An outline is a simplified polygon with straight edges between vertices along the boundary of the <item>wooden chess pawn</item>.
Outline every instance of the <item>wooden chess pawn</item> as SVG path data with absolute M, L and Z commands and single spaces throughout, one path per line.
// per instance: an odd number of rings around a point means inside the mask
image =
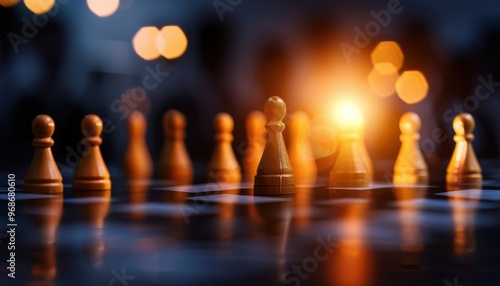
M 419 133 L 421 126 L 421 122 L 420 118 L 416 113 L 408 112 L 401 117 L 399 125 L 400 126 L 401 134 L 400 139 L 402 144 L 394 166 L 394 175 L 393 182 L 396 184 L 424 184 L 428 182 L 429 178 L 428 169 L 418 143 L 420 139 L 420 135 Z
M 454 140 L 456 144 L 453 154 L 447 168 L 446 180 L 447 184 L 454 185 L 469 185 L 467 184 L 476 185 L 482 183 L 482 171 L 475 154 L 472 144 L 474 137 L 473 132 L 475 125 L 475 121 L 471 114 L 465 113 L 461 113 L 456 116 L 453 121 L 453 128 L 455 132 Z
M 248 145 L 244 156 L 243 163 L 244 174 L 246 180 L 253 183 L 255 175 L 256 175 L 258 166 L 263 153 L 266 141 L 266 131 L 265 126 L 266 122 L 265 115 L 260 111 L 253 111 L 249 113 L 246 119 L 246 127 L 247 139 Z
M 284 101 L 280 97 L 274 96 L 269 98 L 264 107 L 264 113 L 268 121 L 266 125 L 267 133 L 267 140 L 265 148 L 255 176 L 254 191 L 254 195 L 289 195 L 295 193 L 295 189 L 294 178 L 291 165 L 283 138 L 283 132 L 285 125 L 282 120 L 286 114 L 286 106 Z
M 151 178 L 152 168 L 152 160 L 145 141 L 145 136 L 147 125 L 144 115 L 138 111 L 133 111 L 128 118 L 128 144 L 125 155 L 124 164 L 124 170 L 127 178 L 131 180 L 143 180 Z
M 339 148 L 337 156 L 330 175 L 330 187 L 345 187 L 350 188 L 369 187 L 371 180 L 370 168 L 367 165 L 367 158 L 368 154 L 363 151 L 364 143 L 360 135 L 360 130 L 363 125 L 363 119 L 361 113 L 357 110 L 350 106 L 343 106 L 339 111 L 338 115 L 340 132 L 339 135 Z
M 84 152 L 74 175 L 73 189 L 80 190 L 107 190 L 111 189 L 110 175 L 106 165 L 101 155 L 100 146 L 102 142 L 101 135 L 103 128 L 103 121 L 96 115 L 92 114 L 84 117 L 81 124 L 82 133 L 84 134 L 84 138 L 82 140 L 82 144 L 84 147 Z
M 231 116 L 226 113 L 219 113 L 216 117 L 214 121 L 215 136 L 216 146 L 208 166 L 207 180 L 210 182 L 229 183 L 237 183 L 241 182 L 241 170 L 234 153 L 231 143 L 233 140 L 232 132 L 234 127 L 234 122 Z
M 317 172 L 317 168 L 312 151 L 311 150 L 309 142 L 309 116 L 304 112 L 296 112 L 291 114 L 288 129 L 287 129 L 290 134 L 290 140 L 288 150 L 289 157 L 293 172 L 295 183 L 298 184 L 309 185 L 315 183 Z
M 193 169 L 191 160 L 185 146 L 184 139 L 185 136 L 186 120 L 184 116 L 181 112 L 174 110 L 170 110 L 165 113 L 163 120 L 164 134 L 165 134 L 164 145 L 160 156 L 159 171 L 159 178 L 166 180 L 171 180 L 173 185 L 187 185 L 192 183 L 193 175 Z
M 35 148 L 35 152 L 32 161 L 24 178 L 23 190 L 27 192 L 50 194 L 63 192 L 62 177 L 52 154 L 51 148 L 54 144 L 54 140 L 50 137 L 54 134 L 55 126 L 53 119 L 47 115 L 39 115 L 32 121 L 32 130 L 35 137 L 32 143 Z

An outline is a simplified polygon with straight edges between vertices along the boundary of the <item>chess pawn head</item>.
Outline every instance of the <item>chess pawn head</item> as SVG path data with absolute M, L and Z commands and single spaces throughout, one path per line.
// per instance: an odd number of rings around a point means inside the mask
M 166 134 L 172 135 L 174 132 L 179 131 L 183 132 L 186 126 L 186 120 L 184 116 L 181 112 L 174 110 L 170 110 L 165 113 L 163 121 L 163 126 Z
M 103 128 L 103 123 L 99 116 L 98 116 L 94 114 L 90 114 L 90 115 L 85 116 L 81 124 L 81 130 L 85 137 L 97 137 L 101 135 Z
M 463 136 L 468 142 L 473 141 L 474 137 L 472 133 L 475 127 L 475 121 L 471 114 L 465 113 L 461 113 L 456 116 L 453 121 L 453 128 L 457 136 Z M 460 140 L 462 139 L 457 138 Z M 455 141 L 457 141 L 456 138 Z
M 84 117 L 81 124 L 81 130 L 84 136 L 82 142 L 85 147 L 85 151 L 83 157 L 93 150 L 95 146 L 98 148 L 102 144 L 102 140 L 100 136 L 102 132 L 103 128 L 103 123 L 99 116 L 92 114 Z
M 35 137 L 32 143 L 35 148 L 35 153 L 29 168 L 25 176 L 25 183 L 23 187 L 24 191 L 28 192 L 43 193 L 59 193 L 63 192 L 62 177 L 53 156 L 50 148 L 55 144 L 51 137 L 55 130 L 55 124 L 52 118 L 47 115 L 40 115 L 35 117 L 32 123 L 32 131 Z
M 216 137 L 217 135 L 218 134 L 231 134 L 233 130 L 234 126 L 234 122 L 232 118 L 229 114 L 225 113 L 219 113 L 216 117 L 214 121 L 214 129 L 216 133 Z
M 472 133 L 475 127 L 475 121 L 471 114 L 465 113 L 461 113 L 456 116 L 453 121 L 453 128 L 455 132 L 454 141 L 457 143 L 451 159 L 447 168 L 447 173 L 446 180 L 447 184 L 456 185 L 470 185 L 478 188 L 482 183 L 482 171 L 471 143 L 474 139 L 474 135 Z
M 128 130 L 130 135 L 134 137 L 143 137 L 147 128 L 146 124 L 146 120 L 143 114 L 137 111 L 135 111 L 130 114 L 128 121 Z
M 400 120 L 399 125 L 402 135 L 412 135 L 416 134 L 420 131 L 421 127 L 421 120 L 419 116 L 415 113 L 411 112 L 408 112 L 403 115 Z
M 270 131 L 278 132 L 282 132 L 285 128 L 284 122 L 280 122 L 282 121 L 286 114 L 286 105 L 280 97 L 274 96 L 269 98 L 267 102 L 265 103 L 264 108 L 264 113 L 268 121 L 266 125 L 266 129 Z
M 53 120 L 50 116 L 46 115 L 40 115 L 36 117 L 35 118 L 32 123 L 32 131 L 36 139 L 42 139 L 46 138 L 51 140 L 45 140 L 50 142 L 51 143 L 49 147 L 53 146 L 53 142 L 51 138 L 55 130 L 55 124 Z

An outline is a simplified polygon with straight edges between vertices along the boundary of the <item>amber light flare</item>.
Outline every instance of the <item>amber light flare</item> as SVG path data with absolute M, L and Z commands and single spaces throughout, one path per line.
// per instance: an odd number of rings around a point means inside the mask
M 117 0 L 87 0 L 87 4 L 90 10 L 95 14 L 100 17 L 106 17 L 110 16 L 116 12 L 119 7 L 121 1 Z
M 380 72 L 385 74 L 388 73 L 392 73 L 394 69 L 397 71 L 402 67 L 404 59 L 404 55 L 401 49 L 397 43 L 393 41 L 383 41 L 378 44 L 374 49 L 371 54 L 371 60 L 374 67 L 376 69 Z
M 388 65 L 393 68 L 391 70 L 385 67 L 386 71 L 384 72 L 379 72 L 380 69 L 374 68 L 371 70 L 368 76 L 368 82 L 371 89 L 378 96 L 383 98 L 391 96 L 396 93 L 395 84 L 399 76 L 397 71 L 392 65 Z
M 349 102 L 343 102 L 337 106 L 335 114 L 336 120 L 339 127 L 341 131 L 345 131 L 349 132 L 358 130 L 363 124 L 363 116 L 360 110 L 353 104 Z
M 159 58 L 160 54 L 157 48 L 156 41 L 157 37 L 160 32 L 156 27 L 149 26 L 145 27 L 142 27 L 135 35 L 132 40 L 132 43 L 134 50 L 139 56 L 145 60 L 149 61 Z
M 19 0 L 0 0 L 0 5 L 4 7 L 11 7 L 19 3 L 21 1 Z
M 427 81 L 424 75 L 419 71 L 405 71 L 401 75 L 396 82 L 396 90 L 399 96 L 402 100 L 408 104 L 415 104 L 420 102 L 426 98 L 428 93 L 429 86 Z
M 36 14 L 42 14 L 46 13 L 51 10 L 54 5 L 55 5 L 55 0 L 24 0 L 24 3 L 29 10 Z
M 183 30 L 179 26 L 175 25 L 169 25 L 162 28 L 156 39 L 157 49 L 161 55 L 170 60 L 175 59 L 183 55 L 187 48 L 188 44 L 188 40 Z

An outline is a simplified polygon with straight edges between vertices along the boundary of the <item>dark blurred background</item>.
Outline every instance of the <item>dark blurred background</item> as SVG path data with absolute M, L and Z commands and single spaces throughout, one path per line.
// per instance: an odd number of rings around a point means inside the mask
M 144 88 L 144 79 L 157 78 L 156 86 L 147 91 L 147 100 L 128 105 L 146 112 L 149 124 L 147 140 L 153 159 L 157 161 L 163 143 L 162 116 L 167 109 L 178 109 L 186 115 L 188 122 L 186 146 L 199 172 L 203 172 L 213 149 L 212 121 L 217 112 L 229 112 L 235 118 L 234 147 L 238 159 L 242 159 L 242 144 L 245 140 L 245 116 L 252 110 L 261 109 L 267 97 L 278 95 L 286 101 L 289 112 L 305 110 L 312 119 L 311 129 L 320 128 L 325 121 L 322 116 L 329 117 L 335 100 L 347 98 L 356 102 L 363 112 L 366 122 L 365 142 L 374 161 L 388 161 L 389 171 L 400 147 L 398 121 L 403 112 L 414 111 L 422 117 L 422 148 L 429 163 L 439 166 L 446 165 L 454 146 L 451 119 L 459 112 L 471 112 L 476 119 L 475 146 L 478 158 L 500 162 L 500 83 L 500 46 L 500 1 L 375 1 L 223 0 L 217 1 L 122 0 L 118 9 L 113 15 L 102 18 L 91 12 L 85 1 L 60 0 L 45 17 L 36 16 L 21 2 L 11 7 L 0 7 L 0 93 L 2 100 L 0 105 L 1 165 L 2 170 L 26 170 L 33 155 L 31 121 L 37 114 L 48 113 L 56 122 L 54 154 L 63 174 L 69 176 L 76 165 L 81 137 L 80 122 L 85 114 L 96 113 L 104 119 L 106 125 L 102 153 L 112 172 L 119 170 L 126 146 L 126 115 L 120 107 L 120 100 L 133 88 Z M 370 58 L 371 52 L 380 41 L 396 41 L 404 54 L 403 67 L 398 71 L 419 70 L 427 77 L 429 88 L 427 97 L 419 103 L 408 105 L 395 94 L 381 98 L 369 86 L 367 77 L 373 67 Z M 138 56 L 132 47 L 132 38 L 142 26 L 179 25 L 189 40 L 187 51 L 179 59 L 169 60 L 163 57 L 148 62 Z M 397 10 L 383 26 L 379 24 L 361 47 L 355 44 L 357 28 L 363 31 L 380 11 Z M 342 42 L 356 48 L 347 58 L 342 49 Z M 314 149 L 317 159 L 328 154 Z M 480 96 L 476 94 L 478 85 L 483 84 Z M 485 87 L 484 80 L 491 82 Z

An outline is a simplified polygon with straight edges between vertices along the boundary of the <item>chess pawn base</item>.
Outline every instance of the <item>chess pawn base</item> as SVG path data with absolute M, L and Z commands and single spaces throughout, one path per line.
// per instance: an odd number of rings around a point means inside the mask
M 193 178 L 192 170 L 184 168 L 184 166 L 169 166 L 163 168 L 161 179 L 169 181 L 169 184 L 176 186 L 184 185 L 188 185 L 192 184 Z
M 241 181 L 241 172 L 238 165 L 238 168 L 237 168 L 230 170 L 221 170 L 213 169 L 208 172 L 207 177 L 207 182 L 212 183 L 240 183 Z
M 254 185 L 254 195 L 290 195 L 295 193 L 294 176 L 291 174 L 274 174 L 272 175 L 256 175 Z
M 342 173 L 332 174 L 330 177 L 330 181 L 329 186 L 334 187 L 360 188 L 369 186 L 371 181 L 371 175 L 367 171 L 363 173 Z
M 25 183 L 23 186 L 23 191 L 25 192 L 34 193 L 47 194 L 51 194 L 62 193 L 64 189 L 63 184 L 61 183 L 57 183 L 53 182 L 51 183 L 35 183 L 37 184 Z
M 419 170 L 414 173 L 408 174 L 395 174 L 393 180 L 394 184 L 427 184 L 429 180 L 429 175 L 427 170 Z
M 99 179 L 95 180 L 74 180 L 73 183 L 73 189 L 78 190 L 86 190 L 90 191 L 103 190 L 110 190 L 111 188 L 111 181 L 108 179 Z
M 330 175 L 329 187 L 339 187 L 356 188 L 367 187 L 370 185 L 372 176 L 369 170 L 365 164 L 366 162 L 359 150 L 361 149 L 360 145 L 355 141 L 350 141 L 355 138 L 351 138 L 344 136 L 344 140 L 350 140 L 343 143 L 343 144 L 340 148 L 339 153 Z
M 473 186 L 477 185 L 481 185 L 482 183 L 483 177 L 482 179 L 482 174 L 478 173 L 461 174 L 451 173 L 447 173 L 446 178 L 447 185 L 462 186 L 473 185 Z

